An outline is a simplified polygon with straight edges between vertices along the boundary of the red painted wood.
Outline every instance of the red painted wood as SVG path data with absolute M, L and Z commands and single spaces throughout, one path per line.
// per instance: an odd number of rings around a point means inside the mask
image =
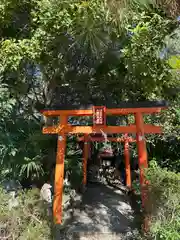
M 84 138 L 85 141 L 84 142 L 83 157 L 83 184 L 86 185 L 87 183 L 87 164 L 89 152 L 89 144 L 87 140 L 88 140 L 88 135 L 85 135 Z
M 124 147 L 124 151 L 125 163 L 126 179 L 126 186 L 130 188 L 131 188 L 132 183 L 131 182 L 131 171 L 130 164 L 130 160 L 129 145 L 128 136 L 126 133 L 126 137 L 128 138 L 125 138 Z
M 136 123 L 137 129 L 137 138 L 138 156 L 139 160 L 140 176 L 141 191 L 142 203 L 143 208 L 145 204 L 146 195 L 146 191 L 144 191 L 145 178 L 144 173 L 144 169 L 148 167 L 147 152 L 146 147 L 146 143 L 144 135 L 144 127 L 143 116 L 141 113 L 137 113 L 135 116 Z
M 62 200 L 63 190 L 64 172 L 64 161 L 66 145 L 66 136 L 64 132 L 62 131 L 60 135 L 58 136 L 57 149 L 56 166 L 55 173 L 54 192 L 54 193 L 53 214 L 55 223 L 57 224 L 61 224 L 62 222 Z M 62 116 L 60 122 L 62 125 L 67 123 L 67 118 L 66 116 Z
M 62 130 L 69 134 L 78 134 L 80 133 L 85 134 L 100 133 L 104 132 L 105 133 L 135 133 L 137 132 L 136 125 L 122 126 L 101 126 L 103 127 L 97 126 L 75 126 L 65 125 L 63 126 L 45 127 L 43 129 L 43 133 L 46 134 L 57 134 L 61 132 Z M 162 132 L 161 127 L 157 126 L 149 125 L 145 125 L 143 126 L 145 134 L 146 133 L 160 133 Z
M 124 115 L 138 113 L 147 113 L 145 114 L 157 113 L 161 112 L 162 108 L 163 109 L 165 108 L 157 107 L 153 107 L 151 108 L 120 108 L 106 109 L 106 114 L 109 115 Z M 86 110 L 42 110 L 41 113 L 45 116 L 60 116 L 64 115 L 69 116 L 92 116 L 93 114 L 93 109 L 90 109 Z

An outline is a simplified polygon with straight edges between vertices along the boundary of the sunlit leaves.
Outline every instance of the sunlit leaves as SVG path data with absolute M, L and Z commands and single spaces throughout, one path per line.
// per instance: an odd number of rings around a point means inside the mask
M 18 70 L 22 62 L 29 59 L 30 60 L 37 60 L 37 59 L 39 55 L 39 48 L 38 41 L 32 39 L 31 41 L 27 39 L 20 40 L 16 41 L 15 39 L 9 39 L 7 40 L 2 40 L 0 46 L 1 46 L 0 57 L 0 72 L 2 73 L 7 70 Z
M 107 1 L 101 0 L 83 1 L 35 0 L 11 1 L 1 1 L 0 8 L 1 13 L 0 20 L 0 31 L 2 30 L 0 46 L 0 73 L 1 81 L 7 84 L 1 99 L 8 98 L 1 103 L 4 122 L 6 122 L 7 130 L 3 125 L 1 133 L 3 140 L 2 148 L 10 163 L 14 163 L 17 167 L 23 166 L 21 173 L 29 176 L 31 171 L 41 171 L 39 167 L 45 143 L 37 133 L 41 131 L 40 127 L 31 119 L 35 117 L 37 123 L 39 121 L 37 111 L 46 106 L 55 102 L 66 104 L 65 97 L 68 104 L 95 101 L 117 103 L 121 100 L 138 100 L 166 98 L 170 99 L 169 87 L 176 89 L 177 84 L 172 73 L 171 68 L 165 59 L 159 57 L 159 52 L 165 47 L 164 39 L 172 30 L 175 24 L 150 6 L 151 1 L 145 0 Z M 25 7 L 28 11 L 28 21 L 24 22 L 24 16 L 19 15 L 18 8 L 21 13 Z M 164 126 L 172 126 L 169 118 Z M 5 94 L 8 89 L 12 95 Z M 9 117 L 10 121 L 5 120 L 5 116 Z M 169 133 L 173 129 L 169 127 Z M 63 88 L 64 83 L 67 87 Z
M 180 235 L 179 231 L 180 209 L 179 207 L 180 203 L 179 195 L 180 193 L 180 174 L 169 171 L 167 169 L 163 169 L 158 166 L 154 160 L 152 163 L 150 161 L 150 168 L 146 172 L 146 176 L 150 183 L 148 190 L 148 199 L 145 205 L 146 211 L 150 212 L 151 218 L 149 224 L 150 228 L 150 232 L 153 239 L 165 239 L 174 240 L 179 239 Z
M 17 103 L 16 99 L 12 98 L 10 98 L 10 95 L 8 90 L 8 86 L 4 84 L 0 84 L 0 131 L 2 127 L 3 131 L 4 130 L 6 122 L 9 118 L 11 118 L 13 111 L 14 113 L 14 108 L 16 107 L 16 103 Z M 3 139 L 3 136 L 1 136 L 1 139 Z M 8 121 L 12 121 L 11 119 Z M 1 146 L 3 147 L 5 146 L 3 145 Z M 0 146 L 0 148 L 1 150 L 2 148 Z
M 173 56 L 169 58 L 168 61 L 169 65 L 174 69 L 180 69 L 180 56 Z
M 131 33 L 130 40 L 130 44 L 123 50 L 126 63 L 126 67 L 129 73 L 129 81 L 133 84 L 135 89 L 139 89 L 141 93 L 141 98 L 144 95 L 145 98 L 151 99 L 154 93 L 156 98 L 160 97 L 161 99 L 163 92 L 163 87 L 173 82 L 173 78 L 170 72 L 170 67 L 163 61 L 159 59 L 158 54 L 159 49 L 164 43 L 163 41 L 168 32 L 170 28 L 171 24 L 169 20 L 165 20 L 160 16 L 154 13 L 150 18 L 150 15 L 145 15 L 143 12 L 142 15 L 139 19 L 139 23 L 135 17 L 135 23 L 137 23 L 133 29 L 130 25 L 128 29 Z

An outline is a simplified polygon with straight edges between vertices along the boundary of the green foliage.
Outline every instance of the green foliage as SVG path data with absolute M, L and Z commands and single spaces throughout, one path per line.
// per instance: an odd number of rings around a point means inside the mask
M 162 125 L 164 134 L 160 136 L 149 136 L 147 140 L 150 159 L 156 159 L 160 166 L 176 172 L 180 171 L 180 149 L 180 119 L 179 90 L 180 86 L 179 69 L 179 28 L 176 23 L 171 17 L 177 15 L 177 1 L 173 0 L 170 5 L 169 1 L 139 0 L 114 1 L 94 0 L 90 1 L 28 0 L 2 0 L 0 4 L 0 159 L 0 178 L 26 178 L 35 179 L 42 178 L 46 171 L 50 173 L 52 169 L 49 164 L 55 162 L 56 145 L 51 137 L 42 136 L 39 110 L 57 103 L 62 104 L 85 104 L 90 102 L 105 105 L 118 104 L 120 100 L 133 101 L 165 99 L 171 101 L 171 107 L 159 117 L 147 116 L 146 121 L 156 124 Z M 148 210 L 152 215 L 151 234 L 154 239 L 167 239 L 175 240 L 179 238 L 179 193 L 179 174 L 172 173 L 155 165 L 148 170 L 147 176 L 151 183 L 149 194 Z M 15 234 L 14 239 L 44 239 L 50 239 L 49 223 L 43 216 L 37 198 L 29 192 L 19 196 L 20 207 L 9 212 L 7 208 L 7 195 L 2 192 L 0 197 L 1 201 L 0 221 L 10 222 L 8 232 Z M 82 182 L 82 152 L 76 150 L 76 138 L 69 138 L 67 142 L 67 154 L 64 167 L 71 172 L 71 181 L 76 188 Z M 84 123 L 85 119 L 70 119 L 77 123 Z M 161 57 L 163 48 L 169 49 L 165 56 Z M 109 124 L 117 124 L 116 118 L 111 120 Z M 162 8 L 169 14 L 164 14 Z M 62 86 L 66 84 L 66 89 Z
M 178 56 L 172 56 L 168 61 L 169 65 L 174 69 L 180 69 L 180 57 Z
M 1 137 L 0 141 L 1 173 L 2 177 L 22 177 L 37 178 L 44 174 L 45 165 L 42 160 L 47 157 L 49 162 L 54 162 L 55 143 L 41 134 L 40 117 L 39 110 L 56 103 L 65 104 L 82 104 L 90 102 L 104 104 L 116 104 L 120 101 L 152 100 L 164 98 L 171 101 L 173 107 L 159 119 L 149 118 L 150 122 L 162 124 L 165 134 L 159 138 L 152 137 L 148 139 L 150 143 L 150 159 L 155 152 L 157 159 L 163 163 L 168 162 L 167 166 L 178 171 L 175 166 L 180 158 L 178 154 L 179 140 L 178 135 L 179 129 L 178 104 L 179 74 L 168 64 L 169 54 L 167 59 L 160 58 L 160 53 L 166 45 L 177 50 L 176 43 L 179 37 L 173 38 L 174 29 L 178 28 L 174 20 L 168 17 L 155 7 L 162 5 L 162 0 L 153 6 L 153 1 L 146 0 L 124 1 L 106 1 L 100 0 L 86 1 L 29 0 L 9 0 L 0 2 L 0 37 L 0 82 L 1 86 L 0 103 L 0 131 Z M 167 156 L 162 158 L 159 147 L 163 145 Z M 68 142 L 68 155 L 75 142 L 74 138 L 72 143 Z M 79 159 L 80 154 L 73 150 L 74 158 Z M 80 172 L 80 161 L 77 160 L 77 172 Z M 65 163 L 69 164 L 69 157 Z M 65 89 L 62 84 L 68 85 Z M 116 119 L 112 124 L 117 124 Z M 175 162 L 170 166 L 171 161 Z M 170 146 L 169 151 L 166 146 Z
M 163 128 L 163 134 L 156 136 L 149 136 L 147 137 L 148 145 L 148 155 L 150 160 L 152 159 L 156 159 L 156 160 L 161 167 L 167 167 L 170 171 L 180 172 L 180 154 L 179 150 L 180 146 L 180 141 L 179 137 L 180 133 L 180 118 L 179 111 L 180 107 L 179 105 L 179 101 L 177 98 L 177 101 L 174 101 L 174 105 L 170 107 L 160 115 L 156 117 L 152 116 L 150 117 L 148 116 L 149 120 L 155 124 L 161 125 Z
M 168 33 L 170 29 L 172 22 L 166 19 L 155 13 L 150 16 L 144 13 L 142 13 L 139 17 L 135 16 L 132 22 L 137 25 L 133 30 L 130 24 L 128 31 L 132 35 L 130 43 L 124 50 L 125 61 L 127 65 L 126 66 L 128 72 L 127 77 L 128 85 L 129 83 L 134 90 L 133 93 L 140 98 L 153 99 L 162 98 L 164 94 L 164 89 L 169 88 L 171 85 L 175 87 L 176 83 L 170 71 L 170 69 L 166 63 L 158 57 L 159 52 L 163 45 L 163 40 Z M 139 89 L 139 91 L 136 90 Z
M 16 103 L 16 100 L 12 98 L 10 98 L 10 94 L 8 92 L 8 85 L 4 84 L 1 84 L 0 87 L 0 115 L 2 119 L 2 117 L 7 120 L 13 110 L 14 107 Z
M 146 176 L 150 183 L 148 194 L 148 199 L 146 203 L 146 211 L 151 217 L 151 224 L 150 233 L 153 239 L 161 239 L 178 240 L 180 237 L 180 230 L 179 232 L 180 226 L 180 201 L 179 197 L 180 191 L 180 175 L 173 172 L 168 171 L 167 169 L 163 169 L 159 167 L 155 161 L 150 162 L 150 168 L 146 171 Z
M 18 198 L 19 206 L 10 210 L 9 210 L 8 206 L 8 202 L 11 197 L 0 188 L 0 200 L 1 198 L 0 206 L 1 210 L 0 214 L 0 218 L 1 234 L 5 231 L 6 232 L 5 237 L 9 236 L 8 239 L 12 238 L 15 239 L 20 239 L 24 240 L 25 239 L 29 240 L 36 239 L 42 240 L 43 239 L 48 239 L 46 240 L 52 239 L 51 232 L 51 225 L 50 220 L 46 216 L 46 208 L 40 200 L 39 197 L 39 191 L 35 189 L 27 192 L 23 192 L 19 194 Z
M 16 99 L 10 97 L 10 94 L 6 85 L 2 85 L 1 89 L 0 104 L 0 132 L 1 136 L 0 143 L 1 172 L 0 176 L 1 178 L 13 176 L 14 178 L 32 177 L 38 177 L 43 174 L 42 163 L 42 158 L 44 157 L 44 153 L 42 151 L 36 143 L 37 139 L 40 144 L 40 136 L 41 138 L 41 142 L 44 138 L 40 131 L 39 124 L 34 121 L 29 119 L 25 119 L 20 113 L 19 107 Z
M 31 141 L 32 134 L 34 134 L 38 126 L 31 124 L 33 123 L 25 122 L 23 118 L 13 121 L 15 122 L 8 121 L 2 125 L 1 132 L 1 163 L 3 168 L 8 169 L 8 173 L 6 170 L 1 178 L 9 175 L 13 176 L 12 175 L 16 178 L 27 176 L 25 177 L 38 177 L 43 174 L 42 165 L 42 159 L 44 155 L 41 149 L 38 148 L 35 142 Z

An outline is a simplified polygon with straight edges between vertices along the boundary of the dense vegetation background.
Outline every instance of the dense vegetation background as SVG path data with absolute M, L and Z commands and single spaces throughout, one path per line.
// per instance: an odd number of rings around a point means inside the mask
M 180 89 L 180 16 L 180 10 L 179 1 L 155 1 L 151 0 L 113 1 L 94 0 L 86 1 L 30 0 L 1 0 L 0 5 L 0 134 L 0 179 L 17 179 L 23 182 L 44 182 L 50 175 L 55 160 L 56 144 L 55 137 L 41 135 L 42 121 L 40 110 L 56 104 L 65 105 L 70 103 L 83 104 L 89 103 L 116 104 L 120 101 L 166 100 L 170 102 L 170 108 L 159 117 L 148 116 L 146 120 L 162 125 L 164 129 L 164 135 L 147 137 L 149 158 L 155 160 L 161 168 L 167 167 L 167 171 L 175 172 L 173 176 L 179 177 L 176 173 L 180 171 Z M 74 138 L 69 138 L 68 142 L 66 164 L 70 156 L 78 154 Z M 118 119 L 110 119 L 111 123 L 116 124 Z M 165 239 L 179 239 L 177 238 L 161 238 Z M 135 155 L 135 149 L 131 149 Z M 174 228 L 177 231 L 179 225 Z

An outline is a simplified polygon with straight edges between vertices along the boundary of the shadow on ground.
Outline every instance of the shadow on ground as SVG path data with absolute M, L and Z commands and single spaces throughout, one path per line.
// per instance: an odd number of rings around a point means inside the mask
M 61 239 L 68 240 L 72 239 L 76 240 L 81 240 L 106 239 L 110 240 L 119 239 L 136 239 L 134 235 L 137 233 L 137 229 L 139 229 L 139 216 L 137 219 L 137 209 L 133 209 L 136 205 L 133 206 L 133 202 L 127 194 L 120 189 L 98 183 L 94 184 L 89 184 L 87 190 L 83 195 L 80 203 L 77 204 L 73 211 L 68 210 L 64 212 L 64 221 L 61 227 L 57 227 L 56 232 L 56 239 Z

